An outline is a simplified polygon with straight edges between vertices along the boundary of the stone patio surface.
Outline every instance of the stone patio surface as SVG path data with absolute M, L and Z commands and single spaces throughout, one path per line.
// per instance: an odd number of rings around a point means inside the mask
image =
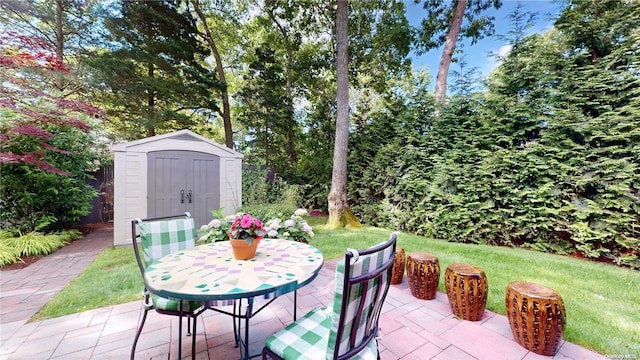
M 28 321 L 36 312 L 90 264 L 98 253 L 113 244 L 113 228 L 102 228 L 23 269 L 0 271 L 0 359 L 127 359 L 142 311 L 141 300 L 78 313 L 44 321 Z M 565 341 L 554 357 L 541 356 L 526 350 L 515 342 L 506 317 L 486 310 L 482 321 L 474 322 L 460 320 L 451 313 L 446 294 L 439 292 L 434 300 L 420 300 L 412 297 L 405 278 L 401 284 L 391 286 L 380 321 L 383 336 L 379 341 L 382 360 L 403 359 L 450 359 L 523 360 L 546 359 L 605 359 L 605 356 Z M 239 351 L 234 345 L 231 317 L 207 310 L 198 320 L 196 359 L 239 359 Z M 177 359 L 177 318 L 156 313 L 151 311 L 137 346 L 136 359 Z M 293 320 L 293 294 L 279 298 L 250 320 L 250 354 L 256 354 L 262 349 L 266 338 Z M 298 317 L 315 307 L 331 303 L 336 259 L 326 261 L 317 278 L 298 292 Z M 183 339 L 183 358 L 191 358 L 191 337 Z

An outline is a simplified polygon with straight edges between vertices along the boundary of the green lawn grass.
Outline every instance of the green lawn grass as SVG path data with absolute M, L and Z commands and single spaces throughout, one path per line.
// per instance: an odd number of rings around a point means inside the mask
M 51 299 L 31 320 L 40 320 L 62 316 L 116 304 L 124 303 L 142 298 L 143 281 L 133 251 L 131 247 L 120 247 L 116 248 L 107 248 L 98 255 L 92 264 L 85 269 L 80 275 Z
M 564 300 L 568 319 L 563 339 L 603 354 L 640 354 L 640 272 L 585 260 L 542 253 L 528 250 L 446 242 L 403 233 L 398 238 L 398 246 L 403 247 L 406 252 L 425 251 L 438 255 L 442 275 L 448 264 L 464 262 L 481 267 L 487 275 L 489 286 L 487 309 L 501 314 L 505 313 L 504 297 L 507 285 L 512 281 L 530 281 L 552 288 L 561 294 Z M 37 319 L 49 318 L 133 300 L 141 299 L 142 282 L 131 248 L 106 249 L 85 272 L 64 289 L 37 314 Z M 343 257 L 346 248 L 362 249 L 387 239 L 392 230 L 367 227 L 358 229 L 330 230 L 323 229 L 326 218 L 311 218 L 309 222 L 316 235 L 309 243 L 322 251 L 326 259 Z M 439 290 L 444 292 L 444 280 L 441 274 Z

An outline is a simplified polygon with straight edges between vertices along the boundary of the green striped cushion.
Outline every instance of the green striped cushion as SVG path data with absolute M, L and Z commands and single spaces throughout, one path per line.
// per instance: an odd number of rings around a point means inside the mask
M 287 360 L 310 360 L 331 359 L 333 355 L 333 349 L 327 346 L 330 328 L 331 318 L 331 312 L 325 308 L 316 308 L 308 313 L 303 317 L 294 322 L 267 339 L 266 346 L 268 348 L 281 358 Z M 376 342 L 373 341 L 352 359 L 369 360 L 377 359 L 378 350 Z
M 364 283 L 356 284 L 353 286 L 348 294 L 344 294 L 343 282 L 344 280 L 345 264 L 344 259 L 337 263 L 334 299 L 332 309 L 333 314 L 330 335 L 328 343 L 329 348 L 334 348 L 337 342 L 339 345 L 339 354 L 344 354 L 350 349 L 349 342 L 349 337 L 353 328 L 356 327 L 356 344 L 363 340 L 368 332 L 366 321 L 369 313 L 374 312 L 380 312 L 381 308 L 374 308 L 374 297 L 382 280 L 382 285 L 387 282 L 388 272 L 383 273 L 382 279 L 373 279 L 368 281 L 368 290 L 363 295 L 364 287 Z M 393 256 L 393 247 L 388 247 L 382 251 L 366 255 L 361 255 L 356 258 L 352 258 L 351 272 L 350 277 L 354 277 L 372 272 L 381 266 Z M 344 329 L 342 333 L 342 337 L 338 342 L 337 336 L 339 318 L 343 300 L 343 296 L 347 296 L 348 302 L 348 306 L 345 315 Z M 366 299 L 361 318 L 361 323 L 355 324 L 355 313 L 357 310 L 357 305 L 361 300 L 363 296 Z M 376 342 L 374 341 L 368 345 L 376 348 Z M 384 291 L 380 291 L 378 295 L 380 297 L 384 296 Z M 377 348 L 374 353 L 377 354 Z
M 350 333 L 355 325 L 358 338 L 356 342 L 363 340 L 367 332 L 366 323 L 367 314 L 374 312 L 380 313 L 381 308 L 373 308 L 374 298 L 380 283 L 384 284 L 388 282 L 388 273 L 384 271 L 382 279 L 368 281 L 368 289 L 364 292 L 364 283 L 354 285 L 348 294 L 344 294 L 345 261 L 341 260 L 337 264 L 335 276 L 335 286 L 334 301 L 331 308 L 317 308 L 308 313 L 304 317 L 289 325 L 272 336 L 267 340 L 266 347 L 283 359 L 333 359 L 335 344 L 340 343 L 339 354 L 345 354 L 350 348 L 348 342 Z M 372 272 L 391 259 L 393 255 L 393 247 L 389 246 L 384 251 L 352 258 L 350 278 Z M 377 341 L 370 341 L 365 348 L 352 358 L 356 359 L 378 359 Z M 337 338 L 338 325 L 343 296 L 348 296 L 348 307 L 346 311 L 343 335 L 338 343 Z M 356 306 L 364 295 L 366 304 L 364 308 L 361 323 L 354 325 Z M 377 296 L 383 296 L 383 290 Z
M 176 219 L 157 221 L 139 222 L 139 228 L 145 267 L 154 260 L 176 251 L 194 247 L 195 245 L 195 227 L 193 218 L 185 218 L 181 219 Z
M 267 339 L 266 346 L 283 359 L 321 359 L 325 358 L 327 351 L 327 342 L 331 320 L 330 313 L 324 308 L 316 308 L 308 313 L 303 317 L 294 322 Z
M 155 309 L 162 311 L 161 310 L 179 312 L 179 300 L 175 300 L 162 297 L 156 295 L 152 295 L 152 303 Z M 200 308 L 203 305 L 197 301 L 183 301 L 183 313 L 190 313 Z

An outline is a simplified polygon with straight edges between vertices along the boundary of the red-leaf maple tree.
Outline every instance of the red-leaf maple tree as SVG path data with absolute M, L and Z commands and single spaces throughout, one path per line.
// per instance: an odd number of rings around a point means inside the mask
M 70 70 L 46 43 L 34 37 L 21 34 L 15 31 L 9 31 L 0 35 L 0 79 L 2 83 L 0 87 L 0 145 L 0 164 L 25 164 L 43 171 L 68 176 L 74 175 L 61 169 L 50 162 L 47 154 L 53 153 L 68 154 L 69 152 L 51 144 L 56 135 L 47 129 L 53 126 L 62 128 L 73 127 L 87 133 L 92 129 L 87 123 L 79 119 L 82 114 L 91 117 L 104 117 L 103 110 L 80 101 L 61 98 L 55 94 L 55 90 L 46 88 L 46 79 L 60 72 L 68 73 Z

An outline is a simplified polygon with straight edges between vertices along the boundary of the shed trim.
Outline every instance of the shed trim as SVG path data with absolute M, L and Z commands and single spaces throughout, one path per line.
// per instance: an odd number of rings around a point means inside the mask
M 124 152 L 131 148 L 137 147 L 143 145 L 150 144 L 154 142 L 170 139 L 180 140 L 185 141 L 187 137 L 191 137 L 195 140 L 204 142 L 220 151 L 226 153 L 228 157 L 243 159 L 244 155 L 236 151 L 195 133 L 189 130 L 186 129 L 178 131 L 151 137 L 113 145 L 111 149 L 115 152 Z

